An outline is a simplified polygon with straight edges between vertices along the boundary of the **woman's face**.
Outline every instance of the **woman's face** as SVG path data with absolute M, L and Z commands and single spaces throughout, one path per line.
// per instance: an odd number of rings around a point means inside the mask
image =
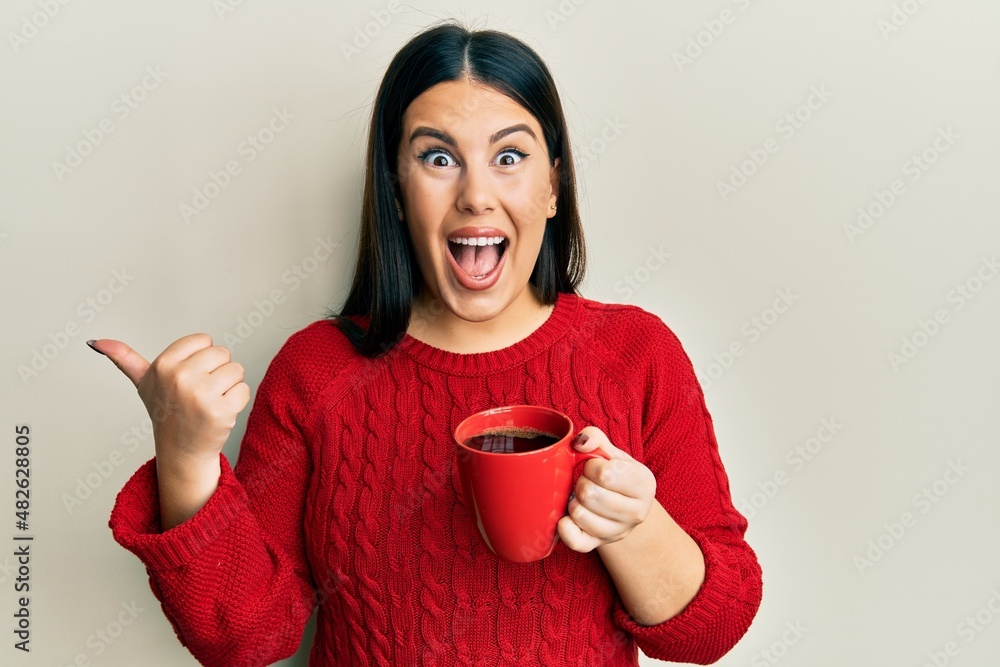
M 541 125 L 527 110 L 494 89 L 463 79 L 434 85 L 412 101 L 403 115 L 403 131 L 398 151 L 399 202 L 412 239 L 427 293 L 443 302 L 452 313 L 464 320 L 476 322 L 492 319 L 513 304 L 539 303 L 527 284 L 539 252 L 547 219 L 553 216 L 558 191 L 559 161 L 551 167 Z

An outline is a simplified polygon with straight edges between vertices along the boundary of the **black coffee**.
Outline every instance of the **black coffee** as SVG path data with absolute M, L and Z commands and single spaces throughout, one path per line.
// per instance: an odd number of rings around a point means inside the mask
M 485 430 L 482 434 L 466 439 L 464 444 L 470 448 L 493 453 L 520 453 L 538 450 L 558 442 L 561 438 L 552 434 L 528 427 L 506 427 L 495 427 Z

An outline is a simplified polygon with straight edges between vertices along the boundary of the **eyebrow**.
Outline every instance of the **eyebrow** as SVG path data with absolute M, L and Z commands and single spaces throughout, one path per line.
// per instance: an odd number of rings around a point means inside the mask
M 427 136 L 435 138 L 456 148 L 458 143 L 448 134 L 442 131 L 432 128 L 424 126 L 419 126 L 412 131 L 409 141 L 411 144 L 417 138 L 421 136 Z M 520 131 L 526 132 L 537 142 L 537 138 L 531 128 L 525 124 L 517 124 L 500 130 L 490 136 L 490 144 L 494 144 L 504 137 L 513 133 Z

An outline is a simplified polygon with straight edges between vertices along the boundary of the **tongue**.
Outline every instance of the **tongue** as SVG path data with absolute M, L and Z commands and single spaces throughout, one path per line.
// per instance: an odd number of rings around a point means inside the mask
M 458 265 L 470 276 L 482 276 L 487 274 L 495 268 L 499 260 L 499 246 L 495 244 L 483 246 L 476 246 L 456 244 L 448 242 Z

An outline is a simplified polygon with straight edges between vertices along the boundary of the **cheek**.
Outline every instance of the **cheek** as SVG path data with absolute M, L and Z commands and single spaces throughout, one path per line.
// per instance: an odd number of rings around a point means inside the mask
M 422 259 L 428 255 L 431 234 L 431 230 L 427 229 L 425 225 L 420 223 L 419 221 L 428 219 L 419 211 L 419 206 L 415 207 L 412 203 L 408 212 L 407 220 L 404 223 L 407 227 L 411 242 L 417 256 Z
M 404 191 L 409 203 L 410 208 L 423 219 L 433 218 L 453 204 L 455 195 L 453 191 L 454 185 L 441 178 L 435 178 L 431 175 L 421 173 L 412 175 L 405 185 Z
M 433 255 L 431 245 L 427 231 L 419 229 L 415 230 L 411 226 L 411 238 L 414 245 L 415 252 L 422 265 L 429 266 L 429 263 L 433 262 Z
M 526 222 L 542 220 L 547 217 L 547 212 L 549 205 L 549 182 L 539 179 L 536 175 L 529 178 L 520 179 L 517 183 L 512 183 L 508 192 L 510 196 L 511 208 L 517 211 L 517 216 Z
M 412 174 L 406 181 L 401 183 L 401 190 L 406 201 L 406 209 L 411 227 L 411 231 L 416 242 L 416 236 L 425 237 L 431 234 L 430 224 L 441 217 L 442 206 L 447 206 L 447 195 L 443 190 L 440 182 L 421 174 Z M 413 230 L 413 224 L 418 227 Z

